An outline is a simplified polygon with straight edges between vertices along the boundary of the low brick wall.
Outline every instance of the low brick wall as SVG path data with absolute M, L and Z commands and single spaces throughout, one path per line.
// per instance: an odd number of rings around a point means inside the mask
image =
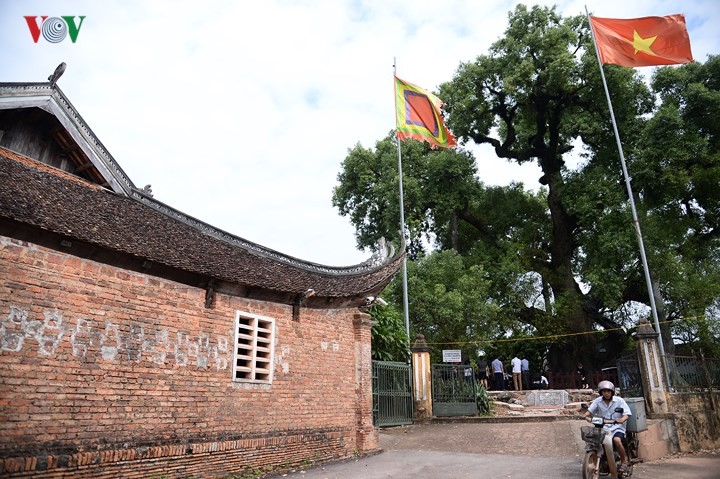
M 720 449 L 720 411 L 717 407 L 720 403 L 720 391 L 706 392 L 678 392 L 668 394 L 668 407 L 671 412 L 675 423 L 680 451 L 684 452 L 703 449 Z
M 330 460 L 347 456 L 345 443 L 355 432 L 336 430 L 317 430 L 302 432 L 288 431 L 281 435 L 214 442 L 191 443 L 159 446 L 133 446 L 117 449 L 69 454 L 45 455 L 0 459 L 1 477 L 23 478 L 30 477 L 57 478 L 143 478 L 161 477 L 204 478 L 227 477 L 230 470 L 238 474 L 255 472 L 260 470 L 265 472 Z
M 645 461 L 652 461 L 666 456 L 673 453 L 677 452 L 677 442 L 674 424 L 674 420 L 666 419 L 648 420 L 646 430 L 637 433 L 639 444 L 638 456 Z

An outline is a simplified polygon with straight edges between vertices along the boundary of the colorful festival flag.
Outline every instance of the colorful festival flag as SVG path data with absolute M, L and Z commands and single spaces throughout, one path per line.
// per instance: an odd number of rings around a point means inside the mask
M 689 37 L 686 26 L 684 15 L 677 14 L 660 17 L 646 17 L 631 19 L 618 19 L 591 17 L 590 18 L 602 64 L 614 64 L 627 67 L 632 67 L 681 64 L 693 62 Z
M 396 107 L 396 122 L 397 136 L 401 141 L 409 138 L 428 142 L 431 147 L 451 148 L 457 145 L 455 138 L 449 131 L 444 123 L 440 110 L 442 102 L 438 97 L 417 86 L 395 77 Z

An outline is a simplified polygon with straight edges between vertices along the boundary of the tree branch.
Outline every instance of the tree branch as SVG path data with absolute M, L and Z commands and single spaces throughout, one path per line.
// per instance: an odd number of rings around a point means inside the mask
M 466 206 L 462 210 L 457 211 L 458 218 L 462 219 L 478 230 L 478 231 L 484 235 L 488 235 L 490 232 L 487 223 L 481 219 L 471 214 L 468 207 Z

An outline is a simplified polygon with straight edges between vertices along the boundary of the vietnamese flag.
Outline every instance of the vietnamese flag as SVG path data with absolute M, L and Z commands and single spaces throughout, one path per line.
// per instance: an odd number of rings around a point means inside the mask
M 436 96 L 417 86 L 395 77 L 396 109 L 396 116 L 397 136 L 400 140 L 411 139 L 428 142 L 433 149 L 437 147 L 450 148 L 456 146 L 456 139 L 449 131 L 444 123 L 440 109 L 443 102 Z
M 681 64 L 693 62 L 689 37 L 686 26 L 684 15 L 679 14 L 660 17 L 656 16 L 631 19 L 618 19 L 590 17 L 592 27 L 602 64 L 614 64 L 627 67 L 632 67 Z

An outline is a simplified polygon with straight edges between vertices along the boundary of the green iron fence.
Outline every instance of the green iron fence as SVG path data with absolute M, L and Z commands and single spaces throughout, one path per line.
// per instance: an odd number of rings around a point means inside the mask
M 413 401 L 411 381 L 411 368 L 409 364 L 399 362 L 373 361 L 372 366 L 373 398 L 373 422 L 376 427 L 413 424 Z
M 471 366 L 461 365 L 431 364 L 432 382 L 433 416 L 454 416 L 477 415 L 477 391 L 474 374 Z
M 615 385 L 620 388 L 620 394 L 624 397 L 644 397 L 643 392 L 642 383 L 638 359 L 636 354 L 631 354 L 618 359 L 616 363 L 617 365 L 617 380 Z
M 716 389 L 720 388 L 720 360 L 711 358 L 666 355 L 665 357 L 668 370 L 673 388 L 678 391 L 687 391 L 707 389 Z

